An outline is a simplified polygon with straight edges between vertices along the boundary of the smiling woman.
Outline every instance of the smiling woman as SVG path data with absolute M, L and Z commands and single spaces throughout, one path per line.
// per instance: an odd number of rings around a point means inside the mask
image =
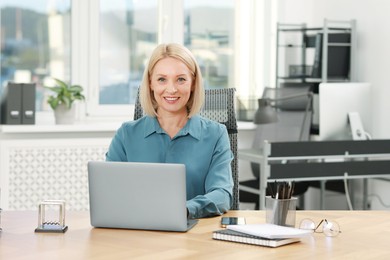
M 204 91 L 201 72 L 193 55 L 188 49 L 181 45 L 173 43 L 171 44 L 160 44 L 154 51 L 151 56 L 148 67 L 145 71 L 140 93 L 141 103 L 150 109 L 145 113 L 151 116 L 156 116 L 162 129 L 172 138 L 185 126 L 189 118 L 199 112 L 200 108 L 199 104 L 203 104 L 204 98 Z
M 158 116 L 158 109 L 160 105 L 155 97 L 154 88 L 158 86 L 162 87 L 162 90 L 167 87 L 171 87 L 174 92 L 180 85 L 180 89 L 187 89 L 191 94 L 185 102 L 187 110 L 185 112 L 186 116 L 190 117 L 199 112 L 204 100 L 204 90 L 202 76 L 200 69 L 192 53 L 186 48 L 178 44 L 161 44 L 155 49 L 150 58 L 148 68 L 145 70 L 140 91 L 140 100 L 146 114 L 150 116 Z M 155 75 L 161 75 L 158 77 Z
M 160 124 L 168 133 L 172 137 L 187 123 L 188 113 L 187 104 L 191 96 L 193 79 L 190 71 L 184 63 L 174 58 L 167 57 L 162 59 L 156 63 L 151 76 L 150 88 L 153 93 L 152 94 L 155 101 L 155 105 L 157 110 L 156 113 L 159 118 Z M 178 117 L 182 118 L 176 123 L 179 125 L 175 125 L 170 122 L 165 122 L 164 118 L 171 118 L 173 117 Z
M 232 206 L 232 193 L 233 185 L 231 163 L 233 158 L 228 133 L 225 125 L 210 120 L 200 116 L 198 114 L 204 102 L 204 89 L 202 83 L 202 76 L 197 63 L 190 51 L 182 45 L 176 44 L 160 44 L 153 52 L 145 70 L 140 92 L 141 105 L 146 115 L 136 120 L 124 123 L 118 130 L 112 141 L 106 156 L 107 161 L 151 162 L 166 163 L 179 163 L 186 165 L 187 210 L 189 218 L 198 218 L 223 214 Z

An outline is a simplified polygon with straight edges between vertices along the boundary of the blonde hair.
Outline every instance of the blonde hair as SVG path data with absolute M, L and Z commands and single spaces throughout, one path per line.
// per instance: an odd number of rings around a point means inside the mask
M 140 88 L 140 99 L 141 105 L 146 115 L 153 116 L 153 117 L 157 116 L 157 108 L 158 106 L 150 87 L 151 76 L 155 66 L 161 59 L 169 57 L 174 58 L 184 63 L 190 71 L 193 79 L 193 90 L 187 103 L 188 115 L 189 118 L 198 113 L 202 108 L 204 101 L 204 92 L 203 81 L 200 69 L 192 53 L 185 47 L 179 44 L 173 43 L 168 44 L 159 44 L 154 50 L 149 60 L 148 65 L 144 72 L 142 82 Z

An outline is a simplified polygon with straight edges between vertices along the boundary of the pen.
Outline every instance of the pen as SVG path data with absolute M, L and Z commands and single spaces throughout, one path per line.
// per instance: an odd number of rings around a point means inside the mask
M 295 183 L 294 181 L 290 182 L 281 182 L 279 183 L 275 181 L 274 184 L 267 183 L 267 189 L 271 197 L 277 199 L 291 199 L 293 195 L 295 187 Z

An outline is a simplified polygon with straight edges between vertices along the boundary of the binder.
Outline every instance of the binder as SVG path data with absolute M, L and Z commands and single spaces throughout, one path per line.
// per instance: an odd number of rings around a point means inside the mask
M 35 112 L 36 90 L 35 85 L 34 83 L 31 83 L 27 84 L 21 84 L 22 86 L 22 95 L 21 97 L 22 101 L 21 118 L 21 123 L 24 124 L 35 124 Z
M 327 58 L 328 62 L 327 67 L 327 77 L 331 78 L 342 79 L 346 79 L 349 77 L 350 63 L 350 51 L 351 35 L 348 33 L 335 33 L 331 34 L 328 34 L 328 43 L 332 44 L 328 46 L 328 53 Z M 316 35 L 314 43 L 315 51 L 312 73 L 312 78 L 322 78 L 322 63 L 323 55 L 322 53 L 323 35 L 324 34 L 320 33 Z
M 321 67 L 322 57 L 322 34 L 317 34 L 315 38 L 314 44 L 315 48 L 315 53 L 312 71 L 312 77 L 315 78 L 321 78 L 322 70 L 321 72 L 322 66 Z
M 20 84 L 16 83 L 8 83 L 4 90 L 1 103 L 1 124 L 35 124 L 35 106 L 36 92 L 35 83 Z
M 21 118 L 22 102 L 22 85 L 20 84 L 9 83 L 5 88 L 3 93 L 1 105 L 1 112 L 2 114 L 1 119 L 1 123 L 4 124 L 21 124 L 22 122 Z

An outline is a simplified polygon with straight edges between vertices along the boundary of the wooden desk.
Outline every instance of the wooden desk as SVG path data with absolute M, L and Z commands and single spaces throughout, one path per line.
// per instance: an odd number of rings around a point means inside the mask
M 310 218 L 316 221 L 326 218 L 338 222 L 343 232 L 337 237 L 327 237 L 320 233 L 304 238 L 302 242 L 277 248 L 271 248 L 221 241 L 212 240 L 212 231 L 220 228 L 219 224 L 220 216 L 201 220 L 193 229 L 186 233 L 147 231 L 104 229 L 97 229 L 90 226 L 88 212 L 67 212 L 66 222 L 69 227 L 68 231 L 64 234 L 34 233 L 37 223 L 37 212 L 3 212 L 2 221 L 3 230 L 0 237 L 0 259 L 135 259 L 279 259 L 390 259 L 390 211 L 297 211 L 297 222 L 304 218 Z M 241 216 L 246 217 L 247 223 L 264 223 L 265 211 L 231 211 L 226 216 Z

